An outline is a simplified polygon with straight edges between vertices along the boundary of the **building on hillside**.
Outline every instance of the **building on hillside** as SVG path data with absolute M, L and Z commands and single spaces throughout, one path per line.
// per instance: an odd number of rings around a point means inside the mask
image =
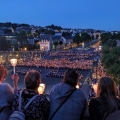
M 60 35 L 61 37 L 62 33 L 60 32 L 55 32 L 55 35 Z
M 44 51 L 48 51 L 51 50 L 52 44 L 52 36 L 49 34 L 43 34 L 45 35 L 40 35 L 40 50 Z
M 58 42 L 57 48 L 60 48 L 65 45 L 66 41 L 66 39 L 61 36 L 63 35 L 53 35 L 52 38 L 52 45 L 54 42 Z M 61 40 L 63 44 L 61 46 L 59 43 Z M 55 46 L 54 47 L 55 49 Z
M 52 35 L 52 43 L 55 41 L 60 42 L 58 41 L 62 41 L 62 35 Z
M 21 26 L 16 28 L 16 32 L 25 31 L 27 34 L 27 32 L 31 32 L 31 28 L 29 27 Z
M 34 45 L 35 41 L 34 43 L 34 37 L 33 36 L 29 36 L 28 38 L 27 36 L 28 43 L 32 45 Z
M 29 36 L 28 38 L 27 36 L 28 43 L 32 45 L 33 45 L 39 42 L 40 40 L 40 38 L 38 37 Z
M 12 34 L 5 34 L 1 35 L 1 36 L 6 38 L 7 42 L 8 40 L 10 44 L 13 45 L 17 45 L 18 43 L 18 39 L 17 41 L 16 35 Z
M 4 30 L 5 28 L 4 27 L 0 27 L 0 35 L 3 35 L 4 34 Z
M 97 37 L 98 34 L 98 39 L 100 39 L 100 37 L 101 33 L 96 31 L 96 32 L 93 33 L 95 40 Z

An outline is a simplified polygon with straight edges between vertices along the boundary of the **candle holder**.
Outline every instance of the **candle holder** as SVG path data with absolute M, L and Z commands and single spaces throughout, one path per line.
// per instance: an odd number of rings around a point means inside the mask
M 11 59 L 10 62 L 13 67 L 13 71 L 15 75 L 15 67 L 17 63 L 17 59 Z
M 39 94 L 43 94 L 45 89 L 45 85 L 46 84 L 43 83 L 39 84 L 38 91 Z

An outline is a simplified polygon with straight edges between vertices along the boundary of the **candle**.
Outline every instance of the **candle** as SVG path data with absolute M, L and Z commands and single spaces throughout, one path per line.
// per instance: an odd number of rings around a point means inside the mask
M 79 85 L 76 85 L 76 88 L 79 89 Z
M 15 67 L 17 63 L 17 59 L 12 59 L 10 60 L 12 67 L 13 65 L 13 69 L 15 75 Z
M 39 94 L 43 94 L 43 92 L 44 94 L 45 84 L 41 83 L 38 88 L 38 92 Z
M 97 90 L 98 84 L 93 84 L 93 86 L 92 86 L 94 90 L 94 91 L 97 95 Z

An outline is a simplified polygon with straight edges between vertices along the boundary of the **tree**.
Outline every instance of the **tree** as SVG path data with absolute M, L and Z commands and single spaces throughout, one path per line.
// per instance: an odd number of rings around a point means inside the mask
M 53 44 L 55 46 L 55 50 L 58 44 L 58 41 L 54 41 Z
M 99 37 L 98 33 L 96 36 L 96 39 L 100 38 Z
M 107 40 L 109 40 L 111 36 L 111 33 L 109 32 L 107 33 L 105 33 L 101 34 L 101 41 L 102 45 L 106 44 Z
M 92 34 L 91 39 L 94 40 L 94 35 L 93 36 Z
M 7 34 L 11 34 L 12 32 L 12 30 L 10 29 L 4 29 L 4 33 Z
M 13 30 L 17 30 L 15 29 L 19 26 L 18 25 L 17 23 L 13 23 L 12 26 Z
M 117 66 L 120 66 L 120 64 L 116 63 L 112 65 L 111 65 L 107 71 L 114 80 L 116 83 L 120 84 L 120 73 L 119 75 L 120 71 L 120 67 Z
M 71 36 L 71 33 L 67 32 L 63 32 L 62 35 L 63 36 Z
M 64 41 L 59 41 L 60 46 L 62 46 L 63 42 Z
M 115 82 L 120 84 L 120 47 L 115 47 L 111 48 L 107 46 L 106 48 L 104 44 L 104 46 L 102 50 L 103 55 L 102 56 L 102 63 L 104 66 L 108 74 L 112 77 Z
M 5 24 L 4 22 L 4 27 L 7 27 L 8 28 L 12 26 L 12 23 L 10 22 L 6 22 Z
M 117 44 L 116 40 L 115 40 L 110 39 L 106 41 L 106 45 L 109 47 L 116 47 Z
M 47 30 L 46 29 L 45 34 L 48 34 L 55 35 L 55 31 L 51 30 Z
M 25 23 L 17 25 L 20 27 L 22 26 L 26 27 L 30 27 L 30 25 L 28 24 L 23 24 Z
M 116 39 L 120 39 L 120 32 L 116 35 Z
M 0 36 L 0 50 L 3 50 L 4 51 L 9 49 L 10 48 L 10 44 L 9 43 L 6 39 L 5 37 Z
M 75 43 L 79 44 L 81 41 L 82 43 L 81 38 L 79 34 L 78 32 L 74 37 L 73 39 L 73 43 Z
M 111 38 L 112 40 L 117 38 L 117 34 L 115 33 L 114 32 L 112 36 L 111 34 Z
M 86 42 L 90 40 L 91 39 L 90 35 L 86 33 L 82 33 L 81 36 L 81 38 L 82 42 Z
M 34 32 L 38 35 L 36 36 L 39 36 L 40 32 L 41 31 L 37 30 Z
M 23 47 L 27 42 L 28 44 L 26 32 L 24 31 L 20 31 L 22 32 L 16 33 L 16 37 L 19 43 L 20 43 L 20 47 L 23 48 Z
M 107 46 L 103 46 L 102 51 L 103 56 L 105 54 L 111 53 L 110 52 L 109 47 Z
M 48 28 L 52 28 L 54 30 L 59 30 L 63 29 L 59 26 L 56 26 L 53 24 L 49 26 L 45 26 Z
M 45 29 L 41 28 L 38 29 L 39 33 L 44 32 L 45 32 Z

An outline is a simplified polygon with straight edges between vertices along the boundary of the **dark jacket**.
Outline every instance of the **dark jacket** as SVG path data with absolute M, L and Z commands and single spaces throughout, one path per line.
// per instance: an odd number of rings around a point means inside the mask
M 90 120 L 104 120 L 102 119 L 107 117 L 108 116 L 103 114 L 107 111 L 108 108 L 109 110 L 109 106 L 107 102 L 104 98 L 94 98 L 96 99 L 92 99 L 89 104 L 89 108 Z M 116 100 L 118 104 L 118 109 L 120 109 L 120 99 L 116 98 L 113 99 L 117 99 Z M 114 113 L 114 110 L 113 111 Z
M 24 112 L 26 119 L 27 120 L 46 120 L 48 119 L 49 109 L 49 105 L 50 107 L 49 102 L 47 99 L 44 95 L 38 95 L 30 104 L 26 109 Z M 32 91 L 25 89 L 24 91 L 23 89 L 22 98 L 22 104 L 21 108 L 22 106 L 22 110 L 23 112 L 23 108 L 34 95 L 38 94 L 37 92 L 33 91 Z M 18 110 L 19 102 L 19 98 L 20 90 L 16 91 L 16 92 L 14 96 L 13 104 L 12 109 L 14 111 Z
M 83 91 L 79 89 L 75 90 L 71 96 L 64 104 L 57 112 L 54 116 L 52 120 L 80 120 L 80 118 L 82 114 L 86 110 L 87 106 L 87 100 L 85 95 Z M 75 88 L 65 83 L 60 83 L 54 86 L 53 87 L 50 94 L 50 114 L 49 118 L 51 117 L 54 112 L 61 104 L 70 94 Z

